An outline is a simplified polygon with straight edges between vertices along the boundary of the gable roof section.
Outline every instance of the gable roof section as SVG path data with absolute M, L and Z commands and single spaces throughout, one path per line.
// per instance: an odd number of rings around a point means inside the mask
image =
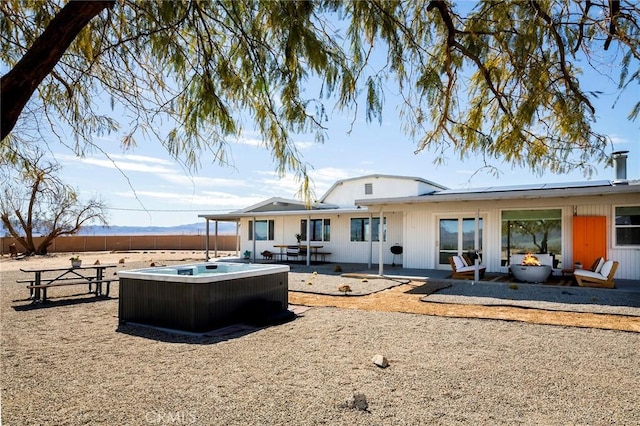
M 321 203 L 325 201 L 330 194 L 337 188 L 345 183 L 354 181 L 363 180 L 367 180 L 379 178 L 395 179 L 400 180 L 414 181 L 426 184 L 443 190 L 447 190 L 447 187 L 419 177 L 394 175 L 376 174 L 370 175 L 361 176 L 350 178 L 342 179 L 335 182 L 325 193 L 320 200 Z
M 409 204 L 462 201 L 512 199 L 525 199 L 598 195 L 622 193 L 640 193 L 640 181 L 636 180 L 623 185 L 617 185 L 609 181 L 593 181 L 520 185 L 473 188 L 463 189 L 449 189 L 419 196 L 382 198 L 376 199 L 356 200 L 356 205 L 363 206 L 386 204 Z

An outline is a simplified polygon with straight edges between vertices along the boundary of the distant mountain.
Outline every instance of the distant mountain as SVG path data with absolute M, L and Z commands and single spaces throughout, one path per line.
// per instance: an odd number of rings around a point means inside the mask
M 130 226 L 86 226 L 82 228 L 78 235 L 205 235 L 206 231 L 206 225 L 203 221 L 198 223 L 180 225 L 168 227 L 150 226 L 146 227 Z M 236 234 L 235 224 L 226 222 L 222 222 L 218 224 L 218 234 Z M 215 231 L 213 224 L 210 224 L 210 234 L 213 235 Z

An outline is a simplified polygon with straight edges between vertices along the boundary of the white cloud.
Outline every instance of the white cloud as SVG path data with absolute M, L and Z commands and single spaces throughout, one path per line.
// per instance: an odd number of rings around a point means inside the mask
M 609 136 L 614 147 L 618 144 L 625 144 L 629 143 L 629 140 L 622 136 L 621 136 L 614 134 L 609 135 Z
M 201 188 L 205 187 L 220 188 L 245 188 L 251 185 L 245 180 L 239 179 L 217 178 L 202 176 L 191 176 L 184 174 L 173 173 L 169 174 L 165 174 L 161 175 L 162 178 L 171 183 L 179 185 L 195 185 Z
M 122 198 L 131 199 L 137 198 L 147 208 L 154 209 L 155 203 L 161 203 L 162 207 L 168 210 L 184 208 L 198 208 L 218 210 L 236 210 L 263 201 L 264 197 L 253 195 L 239 195 L 231 193 L 221 192 L 202 192 L 198 194 L 178 192 L 162 191 L 129 191 L 116 193 L 114 195 Z
M 144 173 L 174 173 L 173 162 L 169 160 L 156 157 L 133 155 L 111 154 L 100 156 L 84 157 L 62 154 L 56 154 L 55 158 L 59 161 L 76 164 L 78 163 L 93 166 L 109 169 L 118 169 L 124 171 L 132 171 Z
M 253 146 L 256 147 L 263 147 L 264 145 L 261 139 L 255 138 L 248 138 L 243 136 L 236 139 L 236 143 L 243 145 Z
M 138 161 L 143 162 L 162 164 L 169 165 L 173 165 L 174 161 L 172 160 L 156 157 L 138 155 L 130 154 L 108 154 L 109 157 L 114 160 Z
M 295 145 L 298 150 L 302 151 L 310 149 L 319 145 L 319 143 L 306 141 L 297 141 L 293 143 L 295 144 Z
M 166 173 L 175 173 L 174 169 L 167 167 L 161 163 L 155 164 L 149 164 L 141 162 L 127 161 L 117 160 L 119 161 L 113 161 L 108 159 L 88 158 L 82 158 L 77 160 L 78 161 L 84 164 L 106 168 L 113 169 L 118 169 L 124 171 L 131 171 L 143 173 L 153 173 L 157 174 Z

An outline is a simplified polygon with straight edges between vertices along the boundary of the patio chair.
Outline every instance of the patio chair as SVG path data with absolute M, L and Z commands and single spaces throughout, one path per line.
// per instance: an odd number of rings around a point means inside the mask
M 608 260 L 602 266 L 599 272 L 595 272 L 590 270 L 576 269 L 574 273 L 575 278 L 579 286 L 588 287 L 615 288 L 615 284 L 613 278 L 620 262 L 616 261 Z
M 300 254 L 300 248 L 297 246 L 288 246 L 286 249 L 286 257 L 288 261 L 290 257 L 291 257 L 297 260 L 297 259 Z
M 605 262 L 605 259 L 602 257 L 596 258 L 590 269 L 590 271 L 599 273 L 603 266 Z
M 452 256 L 448 258 L 452 268 L 452 278 L 457 279 L 475 279 L 475 265 L 468 265 L 465 261 L 462 256 Z M 484 277 L 486 266 L 480 265 L 479 268 L 479 274 L 480 278 Z

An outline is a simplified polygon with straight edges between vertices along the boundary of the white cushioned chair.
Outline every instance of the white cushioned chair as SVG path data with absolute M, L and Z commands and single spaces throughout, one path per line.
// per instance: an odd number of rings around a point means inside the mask
M 600 268 L 598 269 L 600 262 L 597 263 L 594 270 L 589 270 L 577 269 L 574 271 L 574 275 L 579 286 L 590 287 L 615 288 L 615 284 L 613 280 L 614 276 L 619 264 L 618 261 L 607 260 L 601 264 Z
M 448 258 L 452 268 L 452 278 L 457 279 L 475 279 L 475 265 L 468 265 L 464 258 L 461 256 L 452 256 Z M 486 266 L 480 264 L 479 269 L 479 274 L 480 278 L 484 277 Z

